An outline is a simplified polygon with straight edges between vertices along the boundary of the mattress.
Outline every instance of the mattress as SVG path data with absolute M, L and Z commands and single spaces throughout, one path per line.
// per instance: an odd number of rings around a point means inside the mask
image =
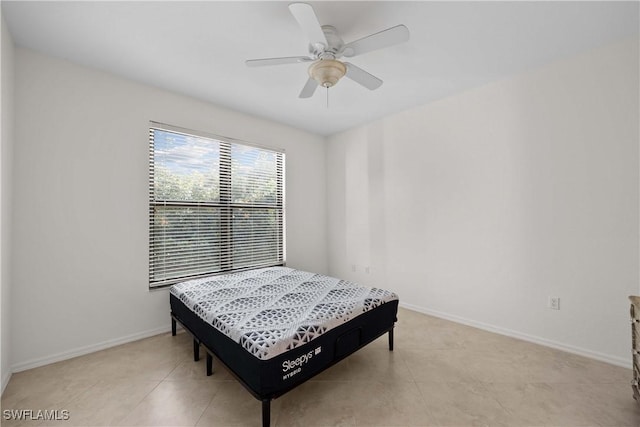
M 256 398 L 263 400 L 278 397 L 388 332 L 391 350 L 393 329 L 397 319 L 398 297 L 393 292 L 364 286 L 335 278 L 285 267 L 272 267 L 187 281 L 172 286 L 170 292 L 171 317 L 182 324 L 209 353 L 215 355 Z
M 238 344 L 258 359 L 267 360 L 299 347 L 316 339 L 331 330 L 383 304 L 398 300 L 397 295 L 390 291 L 369 287 L 323 275 L 284 267 L 272 267 L 187 281 L 172 286 L 170 292 L 201 319 Z

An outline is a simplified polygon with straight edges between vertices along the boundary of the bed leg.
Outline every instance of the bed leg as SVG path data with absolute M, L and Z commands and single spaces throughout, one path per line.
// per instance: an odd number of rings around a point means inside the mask
M 271 399 L 263 399 L 262 402 L 262 426 L 265 427 L 270 427 L 270 407 Z
M 200 344 L 194 337 L 193 342 L 193 353 L 194 361 L 199 361 L 199 350 Z
M 388 335 L 389 347 L 389 351 L 393 351 L 394 347 L 394 330 L 393 328 L 389 330 Z
M 207 376 L 211 376 L 213 373 L 213 359 L 212 355 L 207 352 L 206 355 L 206 374 Z
M 172 336 L 176 336 L 176 332 L 177 326 L 176 321 L 172 316 L 171 321 L 171 326 Z

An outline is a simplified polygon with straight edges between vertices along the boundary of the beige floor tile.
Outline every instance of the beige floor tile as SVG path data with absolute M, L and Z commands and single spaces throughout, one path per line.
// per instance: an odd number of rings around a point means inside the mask
M 357 426 L 425 426 L 436 425 L 436 420 L 425 403 L 415 382 L 396 382 L 388 383 L 355 381 L 350 384 L 356 422 Z
M 578 372 L 568 369 L 566 373 L 566 382 L 603 383 L 608 383 L 629 382 L 629 379 L 632 378 L 632 370 L 612 365 L 599 361 L 580 356 L 559 351 L 555 351 L 565 357 L 565 364 L 570 368 L 578 367 Z
M 165 378 L 178 366 L 180 362 L 171 362 L 165 361 L 158 357 L 150 356 L 138 357 L 131 355 L 112 355 L 105 360 L 90 367 L 79 369 L 78 376 L 86 378 L 91 378 L 97 380 L 112 379 L 116 378 L 152 381 L 159 381 Z
M 186 380 L 182 381 L 163 381 L 151 392 L 123 419 L 116 424 L 128 426 L 194 426 L 197 422 L 219 389 L 219 382 L 210 382 L 194 380 Z
M 406 362 L 408 368 L 414 380 L 420 382 L 430 382 L 434 383 L 449 382 L 467 382 L 471 380 L 476 381 L 471 375 L 471 371 L 468 367 L 469 359 L 475 355 L 468 355 L 460 351 L 442 350 L 402 349 L 398 348 L 395 352 L 401 355 L 402 359 Z
M 580 383 L 584 384 L 597 383 L 610 383 L 628 381 L 632 376 L 632 370 L 619 367 L 561 351 L 548 349 L 548 351 L 535 354 L 527 354 L 522 364 L 522 372 L 527 375 L 522 382 L 567 383 Z
M 62 406 L 68 403 L 82 393 L 88 390 L 95 385 L 97 381 L 93 380 L 89 380 L 68 378 L 62 378 L 47 376 L 45 372 L 41 371 L 39 375 L 31 375 L 20 373 L 13 374 L 11 380 L 7 386 L 2 396 L 2 409 L 19 409 L 46 410 L 65 409 Z
M 526 361 L 526 354 L 506 351 L 499 351 L 479 350 L 466 353 L 466 371 L 472 381 L 487 382 L 526 382 L 529 378 Z
M 79 380 L 84 380 L 96 382 L 100 379 L 92 371 L 93 368 L 108 359 L 106 351 L 99 351 L 90 354 L 50 364 L 18 373 L 13 375 L 12 380 L 18 376 L 22 378 L 33 378 L 37 379 L 44 378 L 54 378 L 63 379 L 67 378 Z
M 197 426 L 256 426 L 261 425 L 262 415 L 262 403 L 254 397 L 236 381 L 217 382 L 218 393 L 214 396 L 207 408 L 197 422 Z M 271 402 L 271 421 L 274 426 L 274 421 L 278 416 L 281 402 L 277 399 Z
M 192 380 L 214 380 L 215 375 L 208 377 L 206 375 L 206 367 L 204 357 L 203 357 L 198 361 L 188 360 L 179 363 L 163 380 L 169 381 Z
M 95 382 L 99 380 L 108 380 L 116 378 L 157 381 L 164 379 L 169 374 L 184 360 L 192 360 L 190 341 L 179 338 L 174 343 L 169 333 L 168 338 L 163 333 L 164 340 L 150 338 L 52 364 L 24 372 L 24 376 L 43 377 L 70 378 Z
M 629 381 L 619 383 L 608 383 L 581 385 L 553 384 L 552 386 L 557 389 L 557 394 L 574 394 L 576 398 L 584 401 L 580 406 L 590 419 L 602 426 L 631 427 L 636 427 L 640 426 L 640 404 L 631 398 L 632 392 Z
M 143 381 L 127 379 L 115 379 L 111 380 L 102 380 L 70 401 L 65 407 L 69 412 L 69 421 L 60 421 L 51 425 L 64 426 L 106 426 L 115 425 L 123 419 L 155 388 L 159 385 L 159 381 Z
M 508 412 L 507 420 L 510 426 L 542 426 L 565 425 L 558 422 L 566 422 L 571 419 L 570 409 L 566 408 L 567 403 L 564 399 L 556 401 L 556 391 L 551 385 L 542 383 L 498 383 L 485 385 L 490 392 Z M 577 425 L 584 425 L 587 421 L 581 414 L 577 414 Z
M 630 397 L 634 394 L 628 381 L 619 383 L 595 384 L 587 386 L 589 392 L 589 405 L 593 414 L 594 420 L 604 426 L 633 427 L 640 427 L 640 404 Z
M 508 347 L 524 342 L 505 336 L 496 334 L 426 315 L 401 309 L 398 316 L 398 322 L 395 328 L 398 346 L 402 348 L 415 348 L 436 350 L 441 349 L 459 349 L 494 350 L 498 347 Z
M 490 394 L 483 384 L 479 383 L 417 383 L 427 408 L 435 419 L 438 426 L 508 426 L 509 413 L 503 408 L 495 397 Z
M 451 349 L 462 348 L 464 345 L 464 335 L 458 328 L 439 322 L 426 322 L 415 316 L 403 317 L 401 313 L 398 317 L 398 321 L 394 331 L 394 338 L 395 346 L 399 348 L 440 349 Z
M 213 365 L 213 373 L 210 377 L 206 375 L 206 366 L 205 362 L 206 358 L 204 354 L 197 363 L 191 359 L 186 361 L 180 362 L 170 374 L 165 377 L 165 380 L 170 381 L 179 381 L 187 379 L 209 381 L 233 381 L 235 379 L 229 370 L 216 358 L 214 358 Z
M 555 426 L 640 426 L 640 405 L 631 399 L 631 389 L 629 384 L 549 384 L 540 383 L 518 384 L 503 384 L 488 384 L 487 387 L 496 398 L 509 411 L 509 425 L 518 426 L 530 425 Z
M 57 411 L 68 410 L 69 403 L 75 398 L 95 385 L 96 381 L 92 380 L 68 378 L 59 378 L 55 376 L 48 376 L 45 370 L 39 369 L 37 373 L 27 371 L 13 374 L 11 379 L 2 396 L 2 410 L 33 410 L 33 418 L 37 418 L 37 411 Z M 35 426 L 50 425 L 54 422 L 41 419 L 33 419 L 29 416 L 25 419 L 16 419 L 8 420 L 3 417 L 1 422 L 2 426 Z
M 169 334 L 164 334 L 109 349 L 104 351 L 104 360 L 98 361 L 91 366 L 94 375 L 100 378 L 134 378 L 142 380 L 161 380 L 168 376 L 180 363 L 189 360 L 193 360 L 191 337 L 183 333 L 173 337 Z
M 278 427 L 291 426 L 356 426 L 353 389 L 352 383 L 339 381 L 317 381 L 305 383 L 276 400 L 281 402 L 281 411 L 275 422 Z
M 549 405 L 550 409 L 549 414 L 552 420 L 546 425 L 561 426 L 599 426 L 597 419 L 600 414 L 601 406 L 599 405 L 594 406 L 593 390 L 592 386 L 584 386 L 576 384 L 549 384 L 551 388 L 551 392 L 547 393 L 545 397 Z

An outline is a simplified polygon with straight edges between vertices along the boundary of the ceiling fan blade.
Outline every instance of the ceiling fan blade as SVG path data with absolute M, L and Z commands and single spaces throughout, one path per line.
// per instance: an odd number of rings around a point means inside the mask
M 309 78 L 306 83 L 299 95 L 299 98 L 307 98 L 311 97 L 314 93 L 318 85 L 317 81 L 312 78 Z
M 363 86 L 371 90 L 374 90 L 378 88 L 382 85 L 383 81 L 360 68 L 350 63 L 345 63 L 347 70 L 345 76 L 349 78 Z
M 268 66 L 295 63 L 310 62 L 314 60 L 310 57 L 302 56 L 297 56 L 295 57 L 284 57 L 272 58 L 256 59 L 246 60 L 245 62 L 247 66 L 251 67 Z
M 398 25 L 349 43 L 344 46 L 343 55 L 347 57 L 351 57 L 375 50 L 395 45 L 409 40 L 410 34 L 408 28 L 404 25 Z
M 310 41 L 312 45 L 321 44 L 326 47 L 328 44 L 327 40 L 316 15 L 311 5 L 304 3 L 291 3 L 289 6 L 290 11 L 305 33 Z

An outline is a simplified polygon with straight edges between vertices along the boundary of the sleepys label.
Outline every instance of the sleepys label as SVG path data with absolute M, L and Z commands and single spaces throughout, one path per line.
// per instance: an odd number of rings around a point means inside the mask
M 302 367 L 309 362 L 313 357 L 321 352 L 321 347 L 317 347 L 316 349 L 302 355 L 296 358 L 291 360 L 287 360 L 283 361 L 282 366 L 282 372 L 288 374 L 283 376 L 283 379 L 286 379 L 302 371 Z M 294 370 L 291 372 L 288 371 Z

